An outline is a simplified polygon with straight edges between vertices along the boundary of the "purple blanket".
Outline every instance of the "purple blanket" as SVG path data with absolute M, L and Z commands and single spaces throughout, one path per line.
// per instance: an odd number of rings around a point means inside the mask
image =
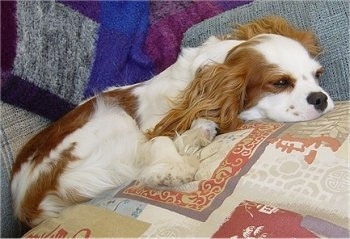
M 5 2 L 1 1 L 1 100 L 7 103 L 42 116 L 51 120 L 55 120 L 77 105 L 82 100 L 110 86 L 132 84 L 147 80 L 165 69 L 175 61 L 179 52 L 183 34 L 188 28 L 197 23 L 222 12 L 247 3 L 248 1 L 112 1 L 54 1 L 50 2 L 32 1 L 17 1 Z

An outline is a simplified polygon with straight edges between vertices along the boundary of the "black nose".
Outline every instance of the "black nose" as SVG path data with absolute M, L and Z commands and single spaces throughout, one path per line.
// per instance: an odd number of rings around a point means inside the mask
M 321 92 L 313 92 L 309 94 L 307 98 L 307 102 L 312 105 L 314 105 L 315 109 L 317 110 L 324 111 L 327 106 L 327 102 L 328 96 Z

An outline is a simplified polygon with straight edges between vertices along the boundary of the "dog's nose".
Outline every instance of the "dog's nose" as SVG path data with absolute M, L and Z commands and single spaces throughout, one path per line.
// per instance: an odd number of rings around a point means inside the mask
M 324 111 L 326 108 L 327 106 L 327 102 L 328 96 L 321 92 L 313 92 L 309 94 L 307 98 L 307 102 L 312 105 L 314 105 L 315 109 L 317 110 Z

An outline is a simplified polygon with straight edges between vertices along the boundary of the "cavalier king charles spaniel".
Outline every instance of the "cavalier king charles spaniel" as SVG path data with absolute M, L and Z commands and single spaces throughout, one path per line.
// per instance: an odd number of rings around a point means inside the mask
M 57 216 L 62 209 L 74 204 L 87 201 L 105 191 L 131 180 L 138 180 L 141 185 L 158 188 L 173 187 L 189 182 L 193 179 L 199 164 L 196 152 L 211 142 L 216 135 L 234 130 L 244 121 L 265 118 L 280 122 L 291 122 L 312 120 L 330 111 L 334 106 L 332 99 L 319 85 L 319 78 L 323 71 L 322 65 L 314 58 L 320 53 L 315 37 L 311 32 L 298 30 L 280 17 L 268 17 L 243 25 L 239 25 L 232 34 L 220 37 L 210 37 L 202 46 L 183 49 L 176 62 L 163 72 L 148 81 L 125 87 L 114 87 L 86 101 L 35 136 L 20 150 L 13 168 L 12 183 L 11 187 L 15 214 L 20 220 L 31 226 L 35 226 L 47 218 Z

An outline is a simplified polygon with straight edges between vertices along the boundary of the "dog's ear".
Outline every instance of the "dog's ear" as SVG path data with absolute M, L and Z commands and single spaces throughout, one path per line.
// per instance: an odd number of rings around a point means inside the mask
M 239 40 L 247 40 L 257 35 L 262 34 L 276 34 L 288 37 L 298 41 L 306 48 L 311 56 L 317 56 L 321 51 L 318 45 L 316 37 L 311 31 L 305 31 L 297 29 L 284 19 L 284 18 L 277 16 L 270 16 L 260 19 L 256 20 L 246 24 L 236 26 L 236 28 L 234 29 L 232 38 Z
M 227 64 L 215 64 L 206 66 L 196 72 L 195 78 L 184 91 L 179 98 L 173 101 L 173 107 L 161 121 L 157 124 L 153 130 L 148 132 L 147 137 L 151 138 L 162 135 L 167 136 L 173 136 L 177 133 L 181 133 L 189 129 L 193 121 L 198 118 L 204 118 L 215 122 L 218 126 L 219 133 L 223 133 L 231 131 L 237 128 L 242 123 L 238 116 L 242 109 L 243 105 L 242 96 L 245 91 L 245 81 L 236 76 L 237 71 Z

